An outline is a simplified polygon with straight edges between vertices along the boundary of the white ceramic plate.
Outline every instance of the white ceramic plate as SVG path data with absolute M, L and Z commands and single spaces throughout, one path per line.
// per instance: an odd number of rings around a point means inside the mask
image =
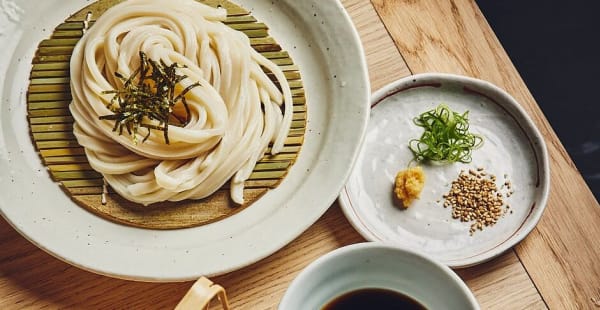
M 518 243 L 533 229 L 545 208 L 549 186 L 549 169 L 546 149 L 542 136 L 520 105 L 506 92 L 487 82 L 466 77 L 446 74 L 421 74 L 402 79 L 383 88 L 373 95 L 371 115 L 362 151 L 347 184 L 341 192 L 340 201 L 344 212 L 354 227 L 368 240 L 388 242 L 423 252 L 452 267 L 465 267 L 491 259 Z M 405 168 L 414 157 L 408 147 L 408 141 L 421 136 L 423 129 L 413 124 L 413 117 L 434 108 L 441 103 L 445 103 L 453 110 L 459 112 L 469 111 L 470 131 L 484 135 L 484 145 L 473 152 L 471 164 L 456 163 L 449 165 L 422 165 L 426 176 L 425 186 L 421 195 L 407 210 L 400 210 L 393 200 L 393 186 L 396 173 Z M 471 223 L 463 223 L 451 218 L 451 208 L 443 208 L 443 195 L 448 192 L 451 182 L 458 177 L 461 169 L 473 169 L 481 166 L 489 173 L 496 175 L 499 189 L 504 183 L 504 173 L 511 182 L 514 194 L 506 199 L 513 213 L 507 213 L 495 225 L 476 232 L 471 236 L 469 230 Z
M 237 3 L 251 10 L 253 15 L 271 27 L 271 33 L 291 54 L 301 71 L 308 100 L 308 125 L 304 144 L 299 158 L 282 184 L 268 193 L 251 207 L 222 221 L 195 228 L 167 231 L 140 229 L 112 223 L 87 212 L 72 202 L 50 178 L 32 144 L 27 124 L 25 96 L 32 58 L 39 42 L 50 34 L 56 25 L 89 3 L 83 0 L 71 1 L 16 1 L 0 1 L 0 129 L 0 213 L 26 238 L 51 254 L 72 264 L 97 273 L 122 278 L 149 281 L 180 281 L 229 272 L 257 261 L 276 251 L 295 238 L 319 218 L 336 198 L 350 172 L 349 165 L 355 161 L 367 122 L 370 92 L 365 59 L 359 38 L 348 15 L 338 1 L 298 1 L 242 0 Z
M 462 280 L 449 268 L 424 255 L 393 246 L 371 242 L 350 245 L 333 251 L 316 260 L 307 267 L 293 280 L 281 301 L 278 309 L 287 310 L 320 309 L 329 302 L 336 297 L 355 290 L 367 288 L 378 288 L 396 291 L 409 296 L 420 303 L 428 309 L 467 310 L 480 309 L 474 296 Z

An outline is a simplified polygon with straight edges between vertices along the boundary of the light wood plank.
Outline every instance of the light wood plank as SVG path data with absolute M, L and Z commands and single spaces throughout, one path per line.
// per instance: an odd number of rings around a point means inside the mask
M 507 309 L 516 310 L 547 309 L 545 304 L 528 275 L 513 251 L 510 251 L 489 262 L 469 268 L 456 271 L 472 290 L 483 309 L 494 309 L 503 310 Z
M 525 109 L 532 118 L 546 139 L 550 157 L 551 183 L 550 195 L 547 209 L 535 231 L 516 248 L 519 257 L 550 308 L 561 309 L 588 309 L 594 306 L 591 298 L 599 296 L 600 258 L 600 207 L 521 78 L 479 9 L 473 0 L 397 1 L 372 0 L 410 68 L 415 72 L 439 71 L 468 75 L 487 80 L 507 90 Z
M 414 72 L 441 71 L 467 74 L 487 79 L 508 89 L 530 111 L 550 142 L 554 180 L 565 171 L 564 189 L 553 182 L 551 204 L 537 229 L 517 249 L 519 256 L 510 252 L 484 265 L 458 271 L 475 293 L 483 309 L 541 309 L 545 307 L 525 271 L 531 274 L 550 305 L 557 309 L 592 308 L 591 297 L 600 298 L 598 290 L 590 291 L 592 279 L 597 279 L 598 265 L 588 260 L 599 257 L 597 228 L 591 220 L 600 218 L 588 210 L 598 204 L 585 195 L 580 195 L 582 182 L 570 160 L 533 100 L 526 100 L 530 95 L 472 1 L 387 1 L 379 0 L 373 1 L 396 41 L 396 46 L 382 25 L 376 11 L 368 0 L 343 0 L 359 30 L 367 55 L 373 91 L 396 78 L 410 74 L 402 57 L 408 60 L 410 67 Z M 173 308 L 193 283 L 175 283 L 159 284 L 131 282 L 99 276 L 68 265 L 46 254 L 20 236 L 4 220 L 0 219 L 0 273 L 0 308 L 102 308 Z M 291 280 L 314 259 L 340 246 L 363 241 L 344 218 L 336 204 L 316 223 L 296 240 L 270 257 L 244 269 L 211 279 L 227 288 L 234 309 L 274 309 Z M 566 217 L 559 207 L 572 205 L 577 200 L 584 211 L 568 208 L 572 214 Z M 38 108 L 61 108 L 62 104 L 41 101 Z M 51 148 L 72 147 L 71 140 L 58 145 L 41 145 Z M 69 58 L 59 55 L 37 57 L 62 61 Z M 568 230 L 568 237 L 552 235 Z M 589 277 L 581 277 L 582 270 L 587 268 Z M 304 97 L 296 97 L 294 102 L 304 102 Z M 589 248 L 581 250 L 580 246 L 587 242 Z M 582 291 L 578 296 L 572 296 L 575 290 Z M 99 187 L 90 187 L 95 195 Z M 525 262 L 526 269 L 520 264 L 518 258 Z M 454 24 L 457 20 L 464 24 L 458 27 Z M 481 60 L 481 53 L 491 58 Z M 577 221 L 583 221 L 582 227 L 575 225 Z M 590 236 L 584 236 L 583 231 L 591 232 Z M 572 266 L 582 262 L 584 266 Z M 566 193 L 563 199 L 556 198 Z
M 368 66 L 372 91 L 375 91 L 385 85 L 399 78 L 410 75 L 410 72 L 401 55 L 391 39 L 373 7 L 369 1 L 353 0 L 347 0 L 342 2 L 349 13 L 359 33 L 364 48 Z

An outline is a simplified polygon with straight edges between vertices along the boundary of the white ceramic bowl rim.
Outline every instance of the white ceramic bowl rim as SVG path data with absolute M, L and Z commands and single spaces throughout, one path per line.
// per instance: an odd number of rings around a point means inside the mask
M 469 288 L 455 272 L 447 266 L 424 254 L 397 246 L 386 244 L 379 242 L 363 242 L 342 247 L 332 251 L 320 257 L 314 261 L 304 269 L 300 273 L 290 284 L 280 303 L 280 309 L 284 309 L 290 302 L 292 293 L 300 288 L 305 283 L 310 281 L 310 277 L 317 271 L 327 262 L 337 260 L 354 252 L 367 251 L 371 251 L 379 249 L 387 249 L 396 251 L 404 255 L 413 256 L 430 264 L 445 275 L 459 288 L 470 305 L 475 309 L 479 309 L 479 304 Z

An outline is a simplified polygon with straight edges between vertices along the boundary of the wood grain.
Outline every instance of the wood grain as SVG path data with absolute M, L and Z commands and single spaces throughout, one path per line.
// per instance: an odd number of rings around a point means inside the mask
M 518 257 L 513 250 L 485 264 L 457 271 L 475 294 L 483 309 L 546 309 L 546 302 L 552 309 L 593 308 L 590 297 L 600 297 L 600 292 L 594 289 L 594 284 L 598 285 L 600 267 L 594 261 L 598 256 L 600 235 L 593 223 L 598 217 L 593 208 L 598 206 L 523 83 L 473 1 L 425 0 L 421 1 L 343 0 L 358 29 L 365 48 L 373 90 L 411 72 L 438 71 L 466 74 L 486 79 L 505 88 L 522 103 L 546 136 L 552 161 L 552 194 L 548 209 L 538 227 L 517 249 Z M 4 221 L 0 220 L 0 309 L 76 308 L 81 309 L 172 309 L 191 286 L 192 282 L 159 284 L 131 282 L 99 276 L 71 266 L 50 256 L 25 240 Z M 275 309 L 291 280 L 314 259 L 338 247 L 363 241 L 344 217 L 339 207 L 336 203 L 324 216 L 293 242 L 268 258 L 240 270 L 212 279 L 226 288 L 233 309 Z
M 600 207 L 554 132 L 474 1 L 469 0 L 395 1 L 373 0 L 374 5 L 412 72 L 436 71 L 463 74 L 487 80 L 507 90 L 526 110 L 545 137 L 550 157 L 551 183 L 550 196 L 545 213 L 535 231 L 515 249 L 517 254 L 548 306 L 554 309 L 588 309 L 594 307 L 592 298 L 598 297 L 600 285 L 600 229 Z
M 484 264 L 466 269 L 457 270 L 457 272 L 472 290 L 483 309 L 509 309 L 513 310 L 538 309 L 547 309 L 545 304 L 528 275 L 513 251 L 509 251 L 498 258 Z
M 343 4 L 351 16 L 353 22 L 358 31 L 365 51 L 369 72 L 372 92 L 391 82 L 399 78 L 410 75 L 410 72 L 401 55 L 378 16 L 372 5 L 369 1 L 353 0 L 342 0 Z

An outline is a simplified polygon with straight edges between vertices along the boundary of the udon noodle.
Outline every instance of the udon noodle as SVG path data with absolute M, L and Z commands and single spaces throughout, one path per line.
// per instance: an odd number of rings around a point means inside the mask
M 72 100 L 70 109 L 75 121 L 73 131 L 78 141 L 85 149 L 85 153 L 92 168 L 101 173 L 110 186 L 124 198 L 145 205 L 162 201 L 178 201 L 186 199 L 199 199 L 209 196 L 230 180 L 231 199 L 238 204 L 243 203 L 243 188 L 253 169 L 272 143 L 271 152 L 275 154 L 282 150 L 290 128 L 292 112 L 292 97 L 286 78 L 278 67 L 253 49 L 247 36 L 225 25 L 226 11 L 221 8 L 213 8 L 191 0 L 170 1 L 164 0 L 129 0 L 115 6 L 105 12 L 85 34 L 75 48 L 70 64 Z M 140 50 L 151 59 L 162 60 L 167 66 L 175 63 L 186 66 L 178 69 L 178 73 L 188 77 L 180 82 L 179 91 L 196 82 L 201 83 L 185 95 L 189 109 L 189 122 L 183 126 L 168 125 L 168 137 L 171 143 L 166 144 L 162 131 L 140 128 L 138 143 L 127 131 L 120 135 L 112 130 L 116 121 L 100 120 L 100 116 L 113 114 L 109 107 L 113 95 L 103 91 L 123 88 L 123 81 L 115 76 L 115 71 L 128 78 L 140 65 Z M 275 76 L 281 91 L 269 78 L 262 68 Z M 173 114 L 183 108 L 175 105 Z

